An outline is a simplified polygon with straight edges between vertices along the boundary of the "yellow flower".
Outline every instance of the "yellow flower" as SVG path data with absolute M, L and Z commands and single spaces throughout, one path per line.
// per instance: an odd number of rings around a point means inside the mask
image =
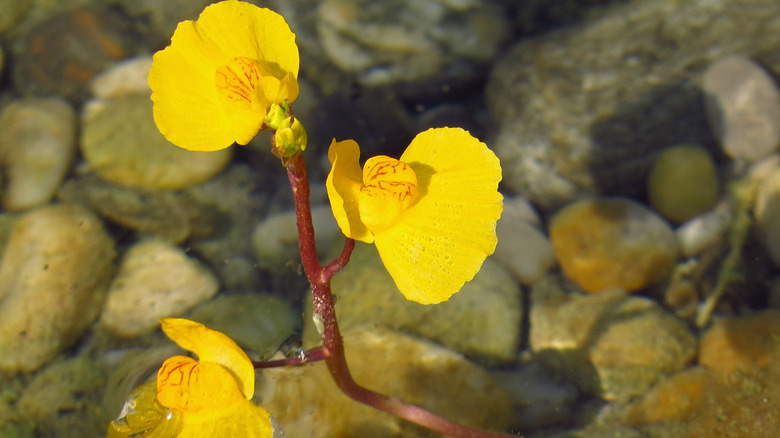
M 187 356 L 175 356 L 166 360 L 158 372 L 155 391 L 154 381 L 138 388 L 118 420 L 110 424 L 107 437 L 162 438 L 226 438 L 231 437 L 270 438 L 274 432 L 268 412 L 250 402 L 254 389 L 254 367 L 244 352 L 227 336 L 195 322 L 184 319 L 166 318 L 161 320 L 163 329 L 168 336 L 183 348 L 198 354 L 199 362 Z
M 332 142 L 328 154 L 332 167 L 327 179 L 327 188 L 334 216 L 346 237 L 370 243 L 374 242 L 386 268 L 406 298 L 424 304 L 432 304 L 447 300 L 475 275 L 486 257 L 494 251 L 496 243 L 495 227 L 502 210 L 502 196 L 496 189 L 502 175 L 499 160 L 484 144 L 460 128 L 437 128 L 418 134 L 398 160 L 385 156 L 371 157 L 361 170 L 359 163 L 359 146 L 353 141 Z
M 235 0 L 227 0 L 207 7 L 196 21 L 184 21 L 179 24 L 172 38 L 171 45 L 155 54 L 148 80 L 154 103 L 154 118 L 159 129 L 169 141 L 182 148 L 193 150 L 220 150 L 235 142 L 244 146 L 257 134 L 271 105 L 295 100 L 299 91 L 297 79 L 299 64 L 299 55 L 294 35 L 283 18 L 273 11 Z

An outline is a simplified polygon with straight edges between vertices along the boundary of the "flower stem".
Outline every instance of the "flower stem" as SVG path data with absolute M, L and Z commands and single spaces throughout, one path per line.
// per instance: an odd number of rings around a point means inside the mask
M 300 152 L 283 160 L 293 192 L 299 235 L 299 246 L 303 267 L 311 286 L 314 305 L 314 317 L 320 331 L 323 343 L 324 360 L 337 386 L 350 398 L 434 431 L 459 438 L 486 438 L 517 437 L 513 435 L 476 429 L 455 423 L 416 406 L 404 402 L 399 399 L 374 392 L 356 383 L 350 374 L 346 360 L 343 342 L 336 318 L 335 305 L 331 290 L 330 279 L 345 266 L 348 261 L 355 244 L 354 240 L 348 238 L 340 256 L 323 267 L 317 256 L 310 206 L 310 189 L 306 171 L 305 162 Z

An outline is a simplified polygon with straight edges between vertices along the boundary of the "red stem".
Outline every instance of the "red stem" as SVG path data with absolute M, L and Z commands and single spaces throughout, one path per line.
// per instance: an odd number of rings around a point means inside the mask
M 299 245 L 303 267 L 312 288 L 314 307 L 314 318 L 319 321 L 318 327 L 321 331 L 325 361 L 336 384 L 346 395 L 357 401 L 394 415 L 437 432 L 460 438 L 486 438 L 517 437 L 512 435 L 475 429 L 455 423 L 416 406 L 404 402 L 399 399 L 374 392 L 356 383 L 350 374 L 346 360 L 343 343 L 336 317 L 334 300 L 331 292 L 330 279 L 346 265 L 354 247 L 354 240 L 347 239 L 344 249 L 339 257 L 324 267 L 320 263 L 317 256 L 310 206 L 310 190 L 306 172 L 305 162 L 301 153 L 284 160 L 293 193 L 299 233 Z

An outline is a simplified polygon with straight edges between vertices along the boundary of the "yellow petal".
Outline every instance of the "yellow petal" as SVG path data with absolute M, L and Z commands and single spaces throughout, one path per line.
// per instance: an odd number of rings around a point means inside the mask
M 158 371 L 157 381 L 158 401 L 162 406 L 184 413 L 188 422 L 196 416 L 204 421 L 221 416 L 223 410 L 232 408 L 235 403 L 246 401 L 237 384 L 235 377 L 223 366 L 214 362 L 199 362 L 189 357 L 183 356 L 175 356 L 166 360 Z
M 210 329 L 202 324 L 182 318 L 162 318 L 161 322 L 163 330 L 167 336 L 183 348 L 196 354 L 201 362 L 214 362 L 223 366 L 232 373 L 242 394 L 247 399 L 251 399 L 254 393 L 255 375 L 254 367 L 246 354 L 232 339 L 220 332 Z
M 374 242 L 374 237 L 360 218 L 358 199 L 360 191 L 363 186 L 361 169 L 359 163 L 360 150 L 356 142 L 352 140 L 337 142 L 333 139 L 328 152 L 328 157 L 332 167 L 326 181 L 326 187 L 334 216 L 341 230 L 347 237 L 369 243 Z
M 485 145 L 460 128 L 439 128 L 423 132 L 414 139 L 400 159 L 413 168 L 417 176 L 419 193 L 416 204 L 407 210 L 401 221 L 385 231 L 376 234 L 376 245 L 384 264 L 401 292 L 409 299 L 424 304 L 432 304 L 447 300 L 478 272 L 485 258 L 494 251 L 496 243 L 495 227 L 502 210 L 502 195 L 496 190 L 501 177 L 501 170 L 498 158 Z
M 179 438 L 271 438 L 273 434 L 273 426 L 271 422 L 269 413 L 264 409 L 253 404 L 248 400 L 244 399 L 240 403 L 236 403 L 231 409 L 221 412 L 221 416 L 207 419 L 191 416 L 187 416 L 181 431 L 175 436 Z
M 256 113 L 244 111 L 238 114 L 224 108 L 215 84 L 218 70 L 237 58 L 244 58 L 260 64 L 265 74 L 269 72 L 278 80 L 283 80 L 290 75 L 297 79 L 299 57 L 294 35 L 282 17 L 272 11 L 234 0 L 229 0 L 206 7 L 197 22 L 186 21 L 179 24 L 173 36 L 171 45 L 155 55 L 149 78 L 154 104 L 154 117 L 159 129 L 169 141 L 182 148 L 193 150 L 216 150 L 226 148 L 234 142 L 245 144 L 259 131 L 267 107 Z M 296 91 L 289 93 L 291 102 L 298 95 Z
M 198 18 L 198 29 L 202 38 L 217 52 L 225 54 L 224 59 L 218 61 L 223 65 L 227 59 L 235 57 L 245 57 L 262 61 L 278 69 L 274 75 L 280 78 L 285 76 L 280 72 L 290 72 L 297 78 L 299 67 L 299 53 L 295 40 L 295 36 L 282 16 L 266 8 L 260 8 L 250 3 L 232 0 L 227 0 L 207 6 Z

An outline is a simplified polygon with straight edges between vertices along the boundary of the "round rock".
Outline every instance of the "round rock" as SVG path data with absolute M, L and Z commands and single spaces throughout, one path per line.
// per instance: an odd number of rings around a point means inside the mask
M 179 247 L 155 240 L 148 240 L 136 244 L 124 255 L 118 274 L 109 287 L 108 295 L 101 318 L 101 323 L 114 333 L 124 337 L 131 337 L 143 334 L 159 326 L 159 318 L 180 316 L 196 305 L 210 298 L 217 292 L 219 285 L 214 275 L 199 262 L 191 258 Z
M 678 257 L 679 251 L 676 236 L 668 224 L 655 213 L 636 202 L 623 198 L 600 198 L 581 200 L 566 206 L 553 217 L 550 223 L 550 236 L 555 255 L 565 275 L 585 291 L 593 293 L 612 288 L 634 291 L 664 279 L 671 271 Z
M 653 209 L 669 220 L 675 223 L 685 222 L 713 208 L 718 200 L 718 182 L 716 169 L 713 159 L 706 149 L 693 145 L 680 145 L 665 149 L 658 157 L 653 165 L 648 180 L 648 194 L 650 203 Z
M 83 207 L 71 205 L 56 205 L 34 210 L 19 218 L 14 226 L 0 266 L 0 369 L 13 372 L 35 370 L 69 345 L 83 333 L 97 316 L 104 299 L 105 289 L 113 273 L 114 243 L 97 217 Z
M 210 152 L 188 151 L 177 147 L 166 140 L 156 127 L 152 113 L 152 103 L 148 96 L 139 95 L 114 99 L 93 101 L 84 110 L 81 143 L 81 150 L 90 167 L 103 179 L 120 185 L 154 190 L 161 189 L 180 189 L 204 182 L 220 172 L 230 162 L 231 148 Z
M 0 116 L 0 156 L 6 172 L 6 185 L 3 195 L 3 207 L 8 210 L 22 210 L 47 203 L 52 199 L 67 172 L 75 154 L 76 118 L 73 109 L 67 102 L 55 98 L 47 99 L 31 98 L 14 102 L 7 107 Z
M 731 55 L 712 64 L 703 76 L 703 85 L 708 120 L 714 134 L 726 153 L 731 157 L 753 162 L 767 155 L 777 148 L 780 138 L 780 93 L 771 77 L 757 64 L 744 55 Z
M 780 266 L 780 169 L 776 169 L 761 182 L 757 192 L 754 210 L 757 228 L 761 236 L 760 240 L 768 250 L 769 255 L 775 266 Z

